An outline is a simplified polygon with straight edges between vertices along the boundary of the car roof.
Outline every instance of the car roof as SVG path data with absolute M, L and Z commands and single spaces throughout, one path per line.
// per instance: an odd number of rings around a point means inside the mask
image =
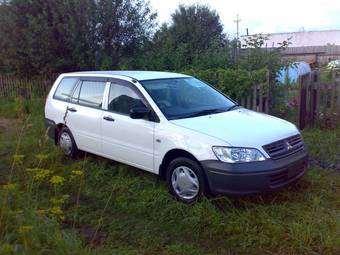
M 151 71 L 81 71 L 83 72 L 79 72 L 67 73 L 70 74 L 79 75 L 83 74 L 92 75 L 110 75 L 110 76 L 114 75 L 125 76 L 139 81 L 148 80 L 158 79 L 175 78 L 179 78 L 190 77 L 190 76 L 183 74 L 169 72 Z

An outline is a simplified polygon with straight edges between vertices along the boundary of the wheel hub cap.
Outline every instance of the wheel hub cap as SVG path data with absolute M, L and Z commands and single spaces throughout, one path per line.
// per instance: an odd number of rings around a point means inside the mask
M 63 151 L 66 155 L 70 155 L 72 150 L 72 142 L 71 138 L 68 133 L 64 132 L 63 132 L 60 137 L 60 146 Z
M 183 199 L 191 199 L 198 195 L 199 189 L 199 183 L 197 175 L 188 167 L 184 166 L 180 166 L 175 169 L 172 174 L 171 178 L 172 186 L 177 195 Z

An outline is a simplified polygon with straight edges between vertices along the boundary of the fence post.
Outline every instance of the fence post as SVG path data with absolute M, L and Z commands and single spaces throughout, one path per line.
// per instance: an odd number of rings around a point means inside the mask
M 253 87 L 253 103 L 252 110 L 257 111 L 258 111 L 257 106 L 257 84 L 254 84 Z
M 269 94 L 270 86 L 270 73 L 271 72 L 267 71 L 266 78 L 266 83 L 265 81 L 266 87 L 265 85 L 266 92 L 265 103 L 265 107 L 264 111 L 265 113 L 269 113 L 269 102 L 270 92 Z
M 263 112 L 263 83 L 260 83 L 259 86 L 259 112 Z
M 315 124 L 317 116 L 317 104 L 318 90 L 320 79 L 320 71 L 318 70 L 314 70 L 316 71 L 313 71 L 312 79 L 311 94 L 310 108 L 311 114 L 311 120 L 310 118 L 311 124 L 310 122 L 311 127 L 315 127 Z
M 335 102 L 335 109 L 337 116 L 337 120 L 339 124 L 340 122 L 340 77 L 336 77 L 335 83 L 335 87 L 336 91 L 335 91 L 337 95 L 337 102 Z
M 298 125 L 301 130 L 305 128 L 306 124 L 306 91 L 304 81 L 304 76 L 299 76 L 298 80 L 299 82 L 299 98 L 298 102 L 299 108 L 299 119 L 298 117 L 299 122 Z
M 3 97 L 4 95 L 4 90 L 3 77 L 4 76 L 0 75 L 0 97 Z
M 307 120 L 306 125 L 310 126 L 312 122 L 312 102 L 312 86 L 314 71 L 312 72 L 310 72 L 307 77 L 308 77 L 307 81 L 305 87 L 306 85 L 306 114 Z

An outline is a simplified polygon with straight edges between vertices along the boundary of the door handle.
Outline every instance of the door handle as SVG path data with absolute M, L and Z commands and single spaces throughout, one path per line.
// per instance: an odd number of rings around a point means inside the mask
M 73 112 L 77 112 L 77 110 L 73 107 L 67 107 L 67 110 Z
M 104 116 L 103 119 L 107 121 L 112 121 L 112 122 L 116 120 L 110 116 Z

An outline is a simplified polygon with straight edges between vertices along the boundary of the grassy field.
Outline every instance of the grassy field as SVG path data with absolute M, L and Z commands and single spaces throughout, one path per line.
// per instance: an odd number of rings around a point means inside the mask
M 218 197 L 209 200 L 203 199 L 194 205 L 188 206 L 173 200 L 168 193 L 165 184 L 154 175 L 92 155 L 73 160 L 64 157 L 49 139 L 45 137 L 42 100 L 31 101 L 0 99 L 0 201 L 1 205 L 0 220 L 0 254 L 165 254 L 340 254 L 340 172 L 336 169 L 340 161 L 340 130 L 304 130 L 305 140 L 309 147 L 313 163 L 307 175 L 296 184 L 276 193 L 260 196 L 237 198 Z

